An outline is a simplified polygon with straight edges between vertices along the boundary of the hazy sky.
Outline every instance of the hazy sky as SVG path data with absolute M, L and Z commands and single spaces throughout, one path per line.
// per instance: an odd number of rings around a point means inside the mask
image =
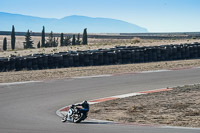
M 66 16 L 75 15 L 80 15 L 94 17 L 101 17 L 118 19 L 126 21 L 147 28 L 149 32 L 184 32 L 186 31 L 191 32 L 200 31 L 200 0 L 0 0 L 0 12 L 5 12 L 21 14 L 41 17 L 52 18 L 61 18 Z

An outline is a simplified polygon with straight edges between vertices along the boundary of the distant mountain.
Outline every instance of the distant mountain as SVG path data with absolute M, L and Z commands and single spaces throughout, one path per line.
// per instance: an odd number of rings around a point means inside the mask
M 83 16 L 76 16 L 78 15 L 68 16 L 60 19 L 50 18 L 43 18 L 24 15 L 0 12 L 0 31 L 10 31 L 13 24 L 15 27 L 16 31 L 27 31 L 28 29 L 35 32 L 41 32 L 42 28 L 42 26 L 45 26 L 47 32 L 51 31 L 56 32 L 73 33 L 77 33 L 82 32 L 84 28 L 88 28 L 88 32 L 91 33 L 143 33 L 148 32 L 147 29 L 141 27 L 124 21 L 114 19 L 106 18 L 94 18 Z

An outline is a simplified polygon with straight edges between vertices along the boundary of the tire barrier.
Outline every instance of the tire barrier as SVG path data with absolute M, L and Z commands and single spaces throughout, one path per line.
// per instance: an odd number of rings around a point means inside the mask
M 86 51 L 73 51 L 63 52 L 52 54 L 35 54 L 27 56 L 19 57 L 9 57 L 11 58 L 0 57 L 0 72 L 10 71 L 31 70 L 51 69 L 56 68 L 78 67 L 83 66 L 95 66 L 104 65 L 123 64 L 138 63 L 149 62 L 166 61 L 186 59 L 195 59 L 200 58 L 200 43 L 193 43 L 191 44 L 170 45 L 152 46 L 145 47 L 127 46 L 122 46 L 109 49 L 88 50 Z

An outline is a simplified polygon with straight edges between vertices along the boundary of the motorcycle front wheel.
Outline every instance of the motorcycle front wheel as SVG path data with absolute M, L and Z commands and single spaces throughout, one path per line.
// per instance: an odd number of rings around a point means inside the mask
M 61 120 L 63 123 L 67 121 L 67 115 L 65 118 L 64 116 Z

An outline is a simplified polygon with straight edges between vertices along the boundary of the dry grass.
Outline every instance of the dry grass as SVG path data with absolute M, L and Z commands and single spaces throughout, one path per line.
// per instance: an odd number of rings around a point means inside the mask
M 200 110 L 188 110 L 190 111 L 185 112 L 184 116 L 200 116 Z
M 137 37 L 135 37 L 131 40 L 131 44 L 136 44 L 141 42 L 141 39 Z
M 97 104 L 96 105 L 92 105 L 91 110 L 90 117 L 97 119 L 108 119 L 112 121 L 115 121 L 127 123 L 134 122 L 132 123 L 149 124 L 157 124 L 177 126 L 196 127 L 200 127 L 200 85 L 189 85 L 191 86 L 177 87 L 171 91 L 165 92 L 161 92 L 138 96 L 115 100 Z M 115 104 L 114 109 L 109 107 L 113 107 L 113 102 L 118 104 Z M 123 105 L 123 110 L 119 108 Z M 94 110 L 98 110 L 97 112 L 93 111 Z

